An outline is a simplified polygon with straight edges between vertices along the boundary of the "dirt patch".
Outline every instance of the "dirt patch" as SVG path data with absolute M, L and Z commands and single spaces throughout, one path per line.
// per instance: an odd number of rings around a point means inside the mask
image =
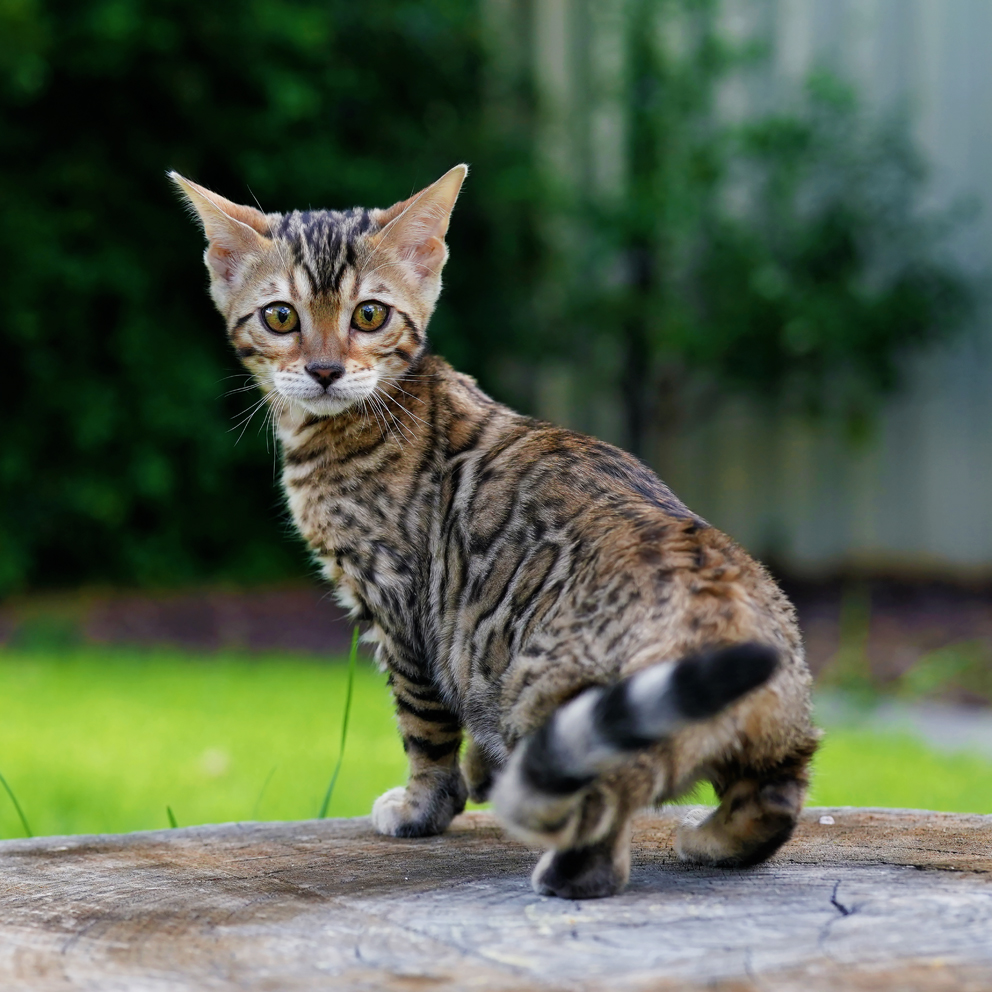
M 792 582 L 783 583 L 798 609 L 811 669 L 819 679 L 841 683 L 861 682 L 865 687 L 882 690 L 898 685 L 914 698 L 936 698 L 967 705 L 988 705 L 992 700 L 992 586 L 967 586 L 942 583 L 874 579 L 811 584 Z
M 923 663 L 915 695 L 969 704 L 988 704 L 992 698 L 992 586 L 968 587 L 947 583 L 888 580 L 838 581 L 817 584 L 786 581 L 784 587 L 797 605 L 812 670 L 829 681 L 859 680 L 875 689 L 893 686 Z M 349 648 L 351 626 L 325 586 L 302 585 L 248 590 L 212 588 L 165 593 L 86 592 L 11 600 L 0 606 L 0 643 L 57 647 L 76 643 L 179 647 L 204 650 L 290 651 L 339 656 Z
M 304 586 L 247 590 L 209 588 L 172 593 L 88 593 L 26 598 L 5 603 L 0 609 L 0 643 L 28 646 L 61 646 L 75 643 L 178 647 L 205 650 L 289 651 L 338 656 L 348 651 L 352 627 L 326 587 Z

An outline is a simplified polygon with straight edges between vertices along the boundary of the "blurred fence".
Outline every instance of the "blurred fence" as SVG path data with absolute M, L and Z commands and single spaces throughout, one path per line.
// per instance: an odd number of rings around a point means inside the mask
M 888 401 L 866 436 L 854 444 L 837 425 L 772 412 L 745 400 L 730 397 L 703 418 L 684 418 L 656 435 L 649 458 L 686 502 L 754 550 L 797 574 L 859 569 L 986 577 L 992 573 L 992 312 L 986 304 L 968 331 L 951 346 L 929 351 L 905 364 L 905 387 Z M 729 113 L 765 108 L 818 65 L 853 79 L 864 97 L 881 111 L 903 108 L 911 115 L 914 134 L 932 169 L 931 198 L 942 205 L 970 196 L 987 207 L 955 237 L 951 248 L 961 266 L 981 278 L 992 264 L 992 58 L 992 2 L 988 0 L 734 0 L 724 6 L 728 31 L 764 35 L 771 43 L 772 56 L 762 78 L 743 91 L 725 93 Z M 562 0 L 534 0 L 535 58 L 545 167 L 567 176 L 583 172 L 606 189 L 623 181 L 615 148 L 623 114 L 610 97 L 609 80 L 620 73 L 619 27 L 624 0 L 587 4 Z M 566 368 L 548 369 L 536 396 L 543 415 L 623 440 L 616 408 L 590 412 Z M 588 79 L 597 79 L 596 98 L 589 99 Z M 493 10 L 506 12 L 509 4 L 491 0 Z

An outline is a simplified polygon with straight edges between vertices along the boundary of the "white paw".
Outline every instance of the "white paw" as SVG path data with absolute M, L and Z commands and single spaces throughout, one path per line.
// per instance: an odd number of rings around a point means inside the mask
M 396 787 L 381 795 L 374 803 L 371 814 L 372 824 L 377 833 L 389 836 L 400 836 L 408 826 L 412 817 L 407 795 L 406 787 Z
M 710 807 L 696 807 L 688 811 L 685 815 L 681 823 L 682 829 L 692 829 L 697 827 L 705 821 L 713 811 Z
M 715 810 L 705 807 L 697 807 L 688 811 L 676 832 L 675 845 L 677 856 L 683 861 L 700 864 L 708 864 L 720 859 L 723 853 L 718 838 L 714 837 L 712 830 L 712 817 Z

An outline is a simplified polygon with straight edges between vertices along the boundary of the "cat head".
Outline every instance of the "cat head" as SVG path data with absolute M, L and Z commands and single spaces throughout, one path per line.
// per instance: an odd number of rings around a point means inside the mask
M 426 327 L 441 290 L 441 270 L 448 256 L 444 239 L 452 210 L 468 168 L 460 164 L 419 193 L 386 209 L 269 213 L 232 202 L 172 172 L 171 176 L 199 219 L 209 244 L 203 256 L 210 276 L 210 295 L 227 322 L 228 335 L 240 358 L 265 390 L 272 390 L 291 403 L 316 416 L 334 416 L 365 400 L 381 383 L 397 380 L 422 356 L 426 346 Z

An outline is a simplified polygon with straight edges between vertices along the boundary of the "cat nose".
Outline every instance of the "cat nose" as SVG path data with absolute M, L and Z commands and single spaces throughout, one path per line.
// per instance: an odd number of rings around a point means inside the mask
M 305 370 L 318 384 L 325 388 L 332 384 L 344 374 L 345 370 L 341 363 L 318 363 L 314 362 L 306 365 Z

